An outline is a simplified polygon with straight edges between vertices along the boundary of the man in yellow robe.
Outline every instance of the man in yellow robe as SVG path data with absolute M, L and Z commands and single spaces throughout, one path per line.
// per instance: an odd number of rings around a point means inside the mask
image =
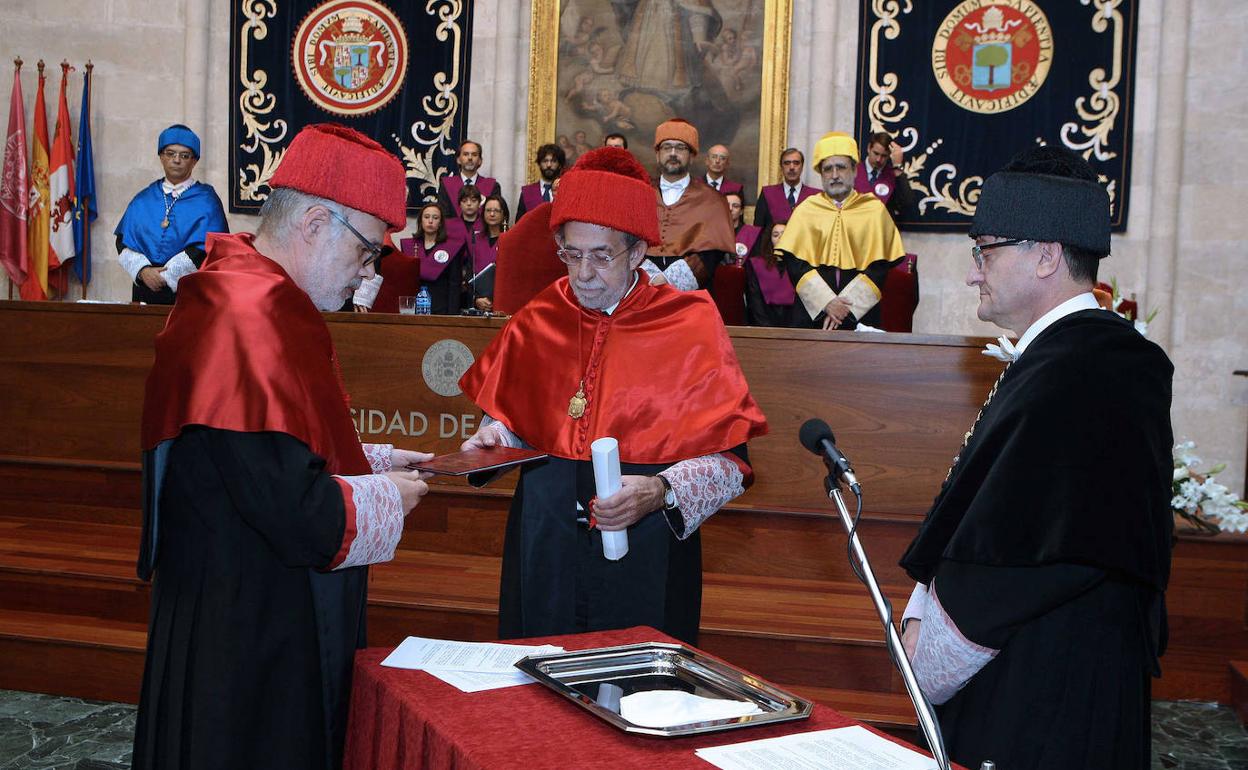
M 854 191 L 858 150 L 856 142 L 846 134 L 832 131 L 818 141 L 813 154 L 813 166 L 822 176 L 822 194 L 809 197 L 797 206 L 777 246 L 795 287 L 799 302 L 794 302 L 792 326 L 800 328 L 855 329 L 860 324 L 878 328 L 882 290 L 887 273 L 905 254 L 901 237 L 885 206 L 874 194 Z

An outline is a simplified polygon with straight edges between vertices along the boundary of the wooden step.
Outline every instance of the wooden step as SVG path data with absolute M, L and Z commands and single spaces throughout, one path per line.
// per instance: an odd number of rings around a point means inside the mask
M 1231 661 L 1229 665 L 1230 677 L 1231 704 L 1244 724 L 1248 726 L 1248 662 L 1242 661 Z
M 39 665 L 12 680 L 12 687 L 118 700 L 133 699 L 139 680 L 112 680 L 102 686 L 99 675 L 61 686 L 66 665 L 76 676 L 87 665 L 80 647 L 107 650 L 109 660 L 125 654 L 138 658 L 118 667 L 120 671 L 141 672 L 143 639 L 150 598 L 150 585 L 136 578 L 133 561 L 138 535 L 137 526 L 0 516 L 0 639 L 17 659 L 34 661 L 32 645 L 44 644 L 50 654 L 67 655 L 67 662 L 40 676 Z M 772 578 L 765 586 L 740 575 L 706 574 L 704 581 L 704 613 L 700 647 L 776 682 L 800 683 L 840 710 L 878 722 L 880 697 L 900 691 L 882 646 L 880 625 L 860 586 L 794 578 Z M 393 561 L 370 570 L 369 638 L 371 646 L 393 646 L 410 634 L 481 641 L 496 639 L 498 589 L 501 560 L 496 556 L 400 550 Z M 110 629 L 133 634 L 128 645 Z M 44 637 L 30 632 L 41 625 L 51 630 Z
M 98 700 L 137 703 L 142 677 L 147 628 L 145 623 L 126 623 L 111 619 L 70 615 L 57 612 L 34 612 L 0 609 L 0 688 L 48 693 Z

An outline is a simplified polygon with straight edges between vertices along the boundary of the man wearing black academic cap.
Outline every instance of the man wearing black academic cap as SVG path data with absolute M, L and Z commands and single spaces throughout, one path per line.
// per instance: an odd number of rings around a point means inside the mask
M 918 583 L 904 614 L 904 638 L 921 686 L 936 707 L 951 759 L 972 768 L 990 759 L 1003 768 L 1148 768 L 1150 760 L 1150 690 L 1166 640 L 1165 592 L 1173 537 L 1170 497 L 1172 431 L 1170 421 L 1172 365 L 1162 350 L 1116 315 L 1098 308 L 1091 292 L 1099 263 L 1110 251 L 1109 198 L 1087 162 L 1064 150 L 1042 147 L 1025 152 L 985 182 L 971 231 L 973 262 L 966 282 L 979 290 L 978 317 L 1018 334 L 1016 353 L 989 394 L 902 565 Z

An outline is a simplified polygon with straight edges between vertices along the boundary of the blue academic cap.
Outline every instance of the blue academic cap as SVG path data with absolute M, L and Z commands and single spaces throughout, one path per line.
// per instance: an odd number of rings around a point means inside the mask
M 163 151 L 168 146 L 174 144 L 186 146 L 194 153 L 195 157 L 199 158 L 201 149 L 199 137 L 187 126 L 180 124 L 173 124 L 160 133 L 158 140 L 158 153 Z

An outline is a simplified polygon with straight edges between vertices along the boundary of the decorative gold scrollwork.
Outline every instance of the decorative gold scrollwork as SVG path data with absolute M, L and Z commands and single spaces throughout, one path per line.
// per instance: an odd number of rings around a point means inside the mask
M 881 74 L 877 70 L 879 58 L 878 54 L 881 44 L 880 35 L 890 40 L 896 39 L 900 33 L 900 25 L 896 18 L 901 14 L 908 14 L 913 9 L 910 0 L 905 0 L 904 8 L 900 0 L 873 0 L 872 7 L 876 20 L 871 26 L 868 81 L 873 95 L 868 104 L 868 112 L 874 130 L 884 130 L 884 124 L 900 122 L 907 116 L 909 107 L 907 102 L 897 100 L 893 94 L 900 82 L 896 73 L 888 72 Z
M 436 194 L 441 176 L 446 172 L 437 165 L 437 156 L 449 157 L 455 155 L 457 150 L 451 136 L 459 110 L 459 103 L 455 90 L 459 85 L 459 73 L 463 31 L 459 22 L 464 10 L 463 0 L 427 0 L 426 13 L 437 16 L 439 22 L 434 34 L 439 41 L 452 40 L 453 57 L 450 72 L 436 72 L 432 81 L 437 93 L 424 96 L 420 102 L 427 118 L 413 123 L 410 132 L 415 146 L 409 146 L 399 137 L 394 137 L 405 165 L 407 178 L 418 180 L 422 197 L 429 198 Z
M 267 36 L 268 28 L 265 19 L 273 18 L 277 13 L 276 0 L 242 0 L 240 7 L 247 20 L 240 30 L 240 46 L 239 77 L 244 90 L 239 99 L 239 109 L 247 140 L 238 148 L 247 154 L 262 153 L 258 163 L 250 163 L 239 168 L 239 193 L 242 201 L 263 201 L 268 195 L 260 189 L 266 188 L 283 155 L 283 150 L 274 150 L 274 146 L 285 138 L 288 128 L 286 121 L 280 119 L 269 121 L 267 117 L 276 105 L 275 96 L 265 92 L 268 76 L 264 70 L 251 71 L 248 64 L 249 40 L 262 40 Z
M 1106 33 L 1112 21 L 1113 43 L 1112 74 L 1107 81 L 1104 68 L 1095 68 L 1089 73 L 1090 96 L 1076 98 L 1075 108 L 1079 118 L 1092 125 L 1080 125 L 1074 121 L 1063 124 L 1060 133 L 1062 143 L 1067 147 L 1082 154 L 1086 160 L 1093 156 L 1100 161 L 1113 159 L 1117 154 L 1105 148 L 1120 110 L 1119 96 L 1114 90 L 1120 82 L 1124 37 L 1123 18 L 1118 9 L 1122 0 L 1095 0 L 1095 10 L 1091 22 L 1092 29 L 1099 33 Z M 1079 0 L 1085 6 L 1093 0 Z M 1074 135 L 1082 133 L 1082 139 Z

